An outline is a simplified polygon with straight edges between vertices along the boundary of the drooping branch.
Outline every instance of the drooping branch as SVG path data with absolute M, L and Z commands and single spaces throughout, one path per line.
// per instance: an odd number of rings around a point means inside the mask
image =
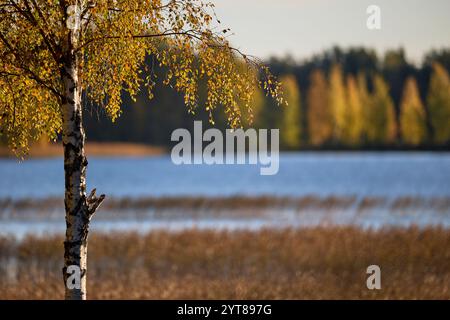
M 194 38 L 195 36 L 192 32 L 194 31 L 192 30 L 186 30 L 188 31 L 176 32 L 172 31 L 162 32 L 164 33 L 151 34 L 133 35 L 129 36 L 129 38 L 136 39 L 153 38 L 164 37 L 181 35 L 185 36 L 192 37 Z M 85 42 L 79 46 L 75 49 L 75 52 L 78 52 L 85 47 L 95 42 L 100 42 L 100 41 L 116 39 L 120 39 L 125 38 L 122 36 L 102 36 L 104 37 L 99 37 L 90 39 Z M 196 39 L 199 39 L 198 35 Z
M 187 30 L 185 31 L 166 31 L 161 33 L 149 34 L 140 34 L 128 36 L 128 38 L 136 39 L 157 38 L 167 37 L 174 36 L 183 36 L 203 42 L 206 40 L 194 30 Z M 207 42 L 207 46 L 211 48 L 225 48 L 235 52 L 241 56 L 245 61 L 252 64 L 259 60 L 254 56 L 243 53 L 239 48 L 232 47 L 227 44 L 215 44 L 211 42 Z M 104 36 L 90 39 L 76 48 L 74 51 L 78 52 L 82 49 L 95 42 L 98 42 L 106 40 L 119 39 L 125 38 L 122 36 Z

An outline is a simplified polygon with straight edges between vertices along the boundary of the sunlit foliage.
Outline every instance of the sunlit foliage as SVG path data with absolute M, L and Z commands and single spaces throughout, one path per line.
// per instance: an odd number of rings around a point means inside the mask
M 31 140 L 38 139 L 44 134 L 52 139 L 56 138 L 62 127 L 60 104 L 62 92 L 61 71 L 65 55 L 71 54 L 76 62 L 80 86 L 84 93 L 84 104 L 90 103 L 104 109 L 113 122 L 120 115 L 124 90 L 134 99 L 142 87 L 146 87 L 151 98 L 155 94 L 154 87 L 157 80 L 151 69 L 149 76 L 143 78 L 144 70 L 152 68 L 144 65 L 145 58 L 151 55 L 167 72 L 162 81 L 182 94 L 188 110 L 194 114 L 199 105 L 198 90 L 200 81 L 206 83 L 207 91 L 206 101 L 203 107 L 212 115 L 214 108 L 223 108 L 229 124 L 234 127 L 240 127 L 243 108 L 251 111 L 255 88 L 261 88 L 279 104 L 283 103 L 280 85 L 259 61 L 242 53 L 230 45 L 227 38 L 230 29 L 222 28 L 219 20 L 215 17 L 213 4 L 199 0 L 99 0 L 95 1 L 33 0 L 0 0 L 0 122 L 2 133 L 7 137 L 11 147 L 24 151 Z M 75 40 L 67 41 L 70 34 L 75 34 Z
M 256 87 L 254 90 L 254 94 L 251 106 L 251 108 L 241 108 L 242 112 L 241 117 L 242 126 L 246 128 L 251 127 L 258 127 L 261 121 L 262 114 L 267 103 L 265 94 L 263 89 Z
M 370 96 L 367 108 L 368 116 L 366 126 L 367 137 L 369 142 L 375 144 L 388 144 L 394 142 L 396 134 L 395 113 L 392 99 L 389 94 L 389 89 L 386 83 L 380 75 L 375 75 L 373 80 L 374 84 L 374 92 Z
M 347 79 L 347 96 L 349 111 L 349 119 L 350 117 L 347 140 L 348 138 L 347 143 L 351 145 L 359 145 L 361 141 L 362 134 L 364 125 L 363 104 L 363 98 L 362 100 L 360 89 L 356 80 L 353 76 L 349 75 Z
M 402 140 L 408 144 L 413 145 L 417 145 L 422 143 L 425 141 L 427 133 L 426 120 L 426 116 L 424 106 L 421 100 L 416 81 L 414 78 L 410 77 L 406 81 L 401 102 L 400 124 L 401 128 Z
M 430 86 L 427 101 L 431 117 L 431 122 L 434 134 L 434 142 L 438 144 L 448 142 L 450 139 L 450 79 L 448 74 L 444 67 L 437 63 L 433 63 L 433 71 L 430 82 Z
M 333 114 L 334 124 L 334 138 L 338 141 L 343 141 L 345 142 L 349 140 L 350 130 L 352 124 L 351 113 L 346 97 L 346 94 L 343 76 L 341 68 L 339 65 L 333 65 L 330 76 L 330 87 L 329 92 L 330 96 L 329 100 L 331 109 Z
M 282 146 L 288 148 L 297 148 L 300 146 L 301 138 L 301 100 L 300 91 L 295 78 L 293 75 L 286 75 L 280 78 L 285 99 L 288 105 L 284 108 L 280 134 Z
M 328 94 L 328 87 L 326 79 L 322 71 L 318 70 L 312 72 L 310 79 L 310 85 L 307 96 L 308 112 L 308 125 L 309 139 L 312 145 L 319 145 L 330 140 L 333 128 L 332 125 L 332 114 L 328 102 L 329 101 Z

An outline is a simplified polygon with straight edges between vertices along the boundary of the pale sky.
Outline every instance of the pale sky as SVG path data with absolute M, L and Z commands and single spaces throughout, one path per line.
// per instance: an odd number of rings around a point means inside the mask
M 234 34 L 229 38 L 232 44 L 248 53 L 264 58 L 272 56 L 283 56 L 290 54 L 297 59 L 307 58 L 334 45 L 345 47 L 362 45 L 373 48 L 381 55 L 387 49 L 404 47 L 408 58 L 415 62 L 420 62 L 425 52 L 432 48 L 450 47 L 450 0 L 307 0 L 211 0 L 216 6 L 216 12 L 223 25 L 231 28 Z M 368 15 L 365 11 L 370 4 L 378 5 L 381 10 L 381 30 L 369 30 L 366 26 Z

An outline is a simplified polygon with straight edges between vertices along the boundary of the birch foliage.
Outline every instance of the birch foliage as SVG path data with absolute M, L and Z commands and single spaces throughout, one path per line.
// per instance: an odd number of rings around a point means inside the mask
M 244 108 L 251 111 L 255 90 L 262 89 L 279 103 L 283 103 L 279 84 L 265 67 L 257 59 L 248 56 L 230 45 L 227 37 L 230 29 L 223 28 L 214 13 L 214 4 L 198 0 L 70 0 L 0 0 L 0 122 L 1 134 L 6 136 L 9 144 L 19 155 L 26 152 L 30 141 L 46 136 L 54 140 L 62 129 L 61 101 L 63 89 L 61 74 L 65 55 L 70 54 L 77 63 L 78 80 L 83 94 L 83 105 L 90 103 L 104 109 L 112 122 L 120 116 L 124 90 L 134 99 L 142 88 L 146 88 L 150 97 L 154 96 L 155 81 L 161 81 L 183 95 L 185 104 L 189 112 L 194 113 L 199 106 L 198 84 L 206 82 L 206 101 L 201 107 L 212 113 L 215 108 L 223 108 L 230 126 L 239 128 Z M 147 56 L 152 56 L 167 72 L 163 79 L 157 79 L 150 66 L 144 63 Z M 68 36 L 75 40 L 67 41 Z

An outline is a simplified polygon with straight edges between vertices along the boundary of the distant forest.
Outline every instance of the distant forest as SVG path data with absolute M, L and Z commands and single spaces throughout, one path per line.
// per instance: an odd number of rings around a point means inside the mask
M 352 48 L 344 50 L 336 47 L 301 63 L 289 58 L 274 58 L 266 62 L 270 69 L 281 81 L 288 106 L 278 106 L 261 92 L 255 95 L 253 106 L 255 116 L 251 125 L 244 119 L 244 128 L 280 128 L 280 145 L 284 150 L 315 149 L 428 149 L 450 150 L 450 49 L 429 52 L 419 67 L 407 61 L 403 49 L 387 51 L 383 57 L 378 57 L 373 50 L 364 48 Z M 90 106 L 84 114 L 88 141 L 112 141 L 135 142 L 164 146 L 171 146 L 170 135 L 175 128 L 192 129 L 194 120 L 203 120 L 205 128 L 211 126 L 208 121 L 209 115 L 200 105 L 194 115 L 189 113 L 184 105 L 182 96 L 162 84 L 164 70 L 158 69 L 158 64 L 150 56 L 148 64 L 159 78 L 155 85 L 155 96 L 150 100 L 144 88 L 135 101 L 124 95 L 124 111 L 114 125 L 101 115 L 102 111 Z M 216 128 L 224 129 L 228 127 L 222 111 L 218 107 L 213 114 Z

